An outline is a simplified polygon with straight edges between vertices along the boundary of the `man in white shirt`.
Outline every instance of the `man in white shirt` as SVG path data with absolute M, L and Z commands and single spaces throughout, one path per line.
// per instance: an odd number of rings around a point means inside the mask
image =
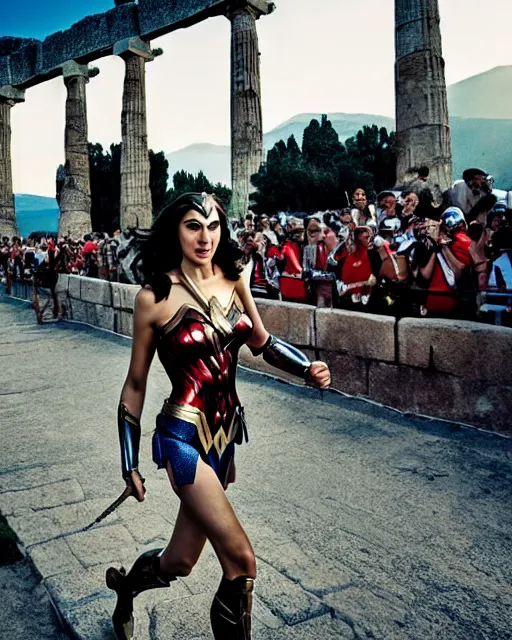
M 460 208 L 466 216 L 480 199 L 489 192 L 489 187 L 487 181 L 487 175 L 484 171 L 474 168 L 464 170 L 463 177 L 463 181 L 455 183 L 450 193 L 450 205 Z

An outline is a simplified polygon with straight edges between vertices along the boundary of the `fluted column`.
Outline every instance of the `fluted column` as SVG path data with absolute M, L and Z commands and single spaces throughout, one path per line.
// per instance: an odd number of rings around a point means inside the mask
M 396 64 L 395 68 L 396 92 L 397 166 L 397 184 L 401 184 L 406 173 L 413 167 L 428 166 L 430 170 L 429 183 L 438 184 L 442 192 L 452 185 L 452 161 L 446 85 L 442 49 L 438 0 L 395 0 L 396 44 Z
M 88 154 L 88 134 L 86 92 L 86 85 L 91 77 L 97 73 L 97 69 L 90 69 L 85 65 L 81 65 L 73 61 L 62 64 L 63 77 L 67 92 L 65 116 L 65 163 L 64 168 L 65 176 L 64 183 L 60 196 L 60 202 L 59 235 L 69 235 L 78 238 L 92 231 L 91 214 L 91 201 L 89 159 Z
M 18 227 L 16 222 L 12 178 L 11 141 L 11 109 L 16 103 L 24 101 L 24 91 L 8 86 L 0 87 L 0 237 L 5 236 L 11 237 L 18 235 Z
M 152 203 L 150 187 L 150 167 L 148 151 L 146 105 L 145 72 L 145 62 L 154 59 L 149 45 L 139 38 L 132 38 L 118 42 L 114 47 L 114 53 L 122 57 L 125 63 L 125 73 L 121 121 L 122 138 L 121 161 L 120 225 L 122 230 L 133 228 L 150 228 L 152 221 Z
M 256 25 L 257 13 L 250 7 L 234 7 L 227 15 L 231 22 L 231 150 L 232 187 L 231 216 L 242 217 L 247 212 L 249 204 L 249 194 L 253 189 L 250 181 L 251 175 L 258 172 L 263 158 L 263 141 L 260 72 L 258 40 Z

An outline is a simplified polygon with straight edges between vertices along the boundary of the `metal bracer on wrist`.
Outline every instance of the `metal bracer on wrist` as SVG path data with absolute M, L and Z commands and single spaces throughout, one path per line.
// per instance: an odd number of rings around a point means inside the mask
M 270 335 L 268 340 L 262 347 L 255 349 L 250 347 L 254 356 L 263 355 L 263 359 L 269 364 L 281 370 L 306 380 L 312 363 L 299 349 L 274 336 Z
M 120 403 L 118 409 L 118 429 L 121 453 L 121 459 L 122 475 L 125 480 L 129 480 L 131 471 L 138 470 L 139 458 L 139 451 L 141 432 L 140 421 L 128 411 L 124 404 Z

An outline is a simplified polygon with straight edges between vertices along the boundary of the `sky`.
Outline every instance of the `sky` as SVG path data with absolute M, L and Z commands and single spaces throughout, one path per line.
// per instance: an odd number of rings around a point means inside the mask
M 276 0 L 277 10 L 257 22 L 260 51 L 264 132 L 272 129 L 296 114 L 340 112 L 394 116 L 394 0 Z M 218 17 L 156 39 L 150 44 L 163 49 L 164 54 L 146 65 L 148 132 L 149 147 L 168 152 L 199 142 L 228 145 L 230 140 L 230 23 L 225 17 Z M 11 109 L 14 192 L 53 196 L 55 191 L 55 169 L 64 159 L 64 111 L 66 94 L 61 77 L 26 90 L 25 101 Z M 506 25 L 512 23 L 512 2 L 505 0 L 439 0 L 447 84 L 453 83 L 497 66 L 512 64 L 512 51 L 506 37 Z M 0 0 L 0 35 L 43 38 L 54 32 L 66 28 L 86 15 L 107 10 L 114 6 L 113 0 Z M 120 118 L 124 62 L 112 56 L 94 62 L 101 72 L 87 86 L 89 139 L 107 146 L 120 140 Z

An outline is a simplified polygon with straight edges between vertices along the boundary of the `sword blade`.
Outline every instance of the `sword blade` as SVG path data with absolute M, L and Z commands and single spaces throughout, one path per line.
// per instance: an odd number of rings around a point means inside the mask
M 115 511 L 125 500 L 133 494 L 132 487 L 127 485 L 121 495 L 109 506 L 92 522 L 81 530 L 86 531 L 94 526 L 103 520 L 109 515 Z

